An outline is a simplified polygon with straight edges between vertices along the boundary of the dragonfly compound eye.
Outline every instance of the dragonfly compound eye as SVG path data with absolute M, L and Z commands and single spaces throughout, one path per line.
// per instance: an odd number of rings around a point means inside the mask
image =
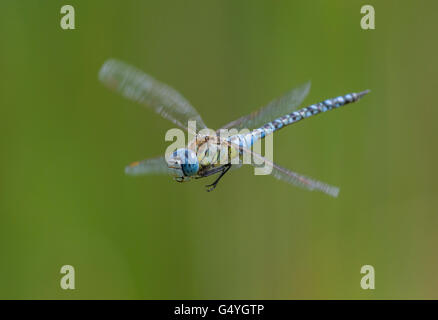
M 199 163 L 195 152 L 187 149 L 179 149 L 173 153 L 168 160 L 168 166 L 172 175 L 178 177 L 186 177 L 195 175 L 199 169 Z

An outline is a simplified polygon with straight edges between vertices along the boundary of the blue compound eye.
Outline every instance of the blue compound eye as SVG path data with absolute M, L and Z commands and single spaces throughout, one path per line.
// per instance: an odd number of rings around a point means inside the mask
M 196 174 L 198 172 L 199 168 L 199 165 L 196 161 L 196 163 L 189 164 L 191 163 L 186 164 L 182 164 L 181 167 L 184 174 L 184 175 L 188 176 L 192 176 Z
M 185 148 L 183 152 L 181 152 L 183 160 L 181 166 L 181 168 L 185 176 L 192 176 L 196 174 L 198 172 L 199 168 L 199 163 L 196 155 L 193 151 L 186 149 Z
M 199 163 L 195 152 L 191 150 L 187 149 L 177 149 L 172 155 L 172 164 L 170 167 L 174 175 L 179 176 L 193 176 L 198 172 L 199 168 Z

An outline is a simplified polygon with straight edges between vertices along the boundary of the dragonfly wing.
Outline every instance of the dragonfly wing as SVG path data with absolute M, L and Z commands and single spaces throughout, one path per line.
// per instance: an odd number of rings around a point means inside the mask
M 339 193 L 339 188 L 313 179 L 284 168 L 276 164 L 259 154 L 241 145 L 237 145 L 224 139 L 222 141 L 243 152 L 252 156 L 252 165 L 258 167 L 261 162 L 264 166 L 265 170 L 272 168 L 271 174 L 276 178 L 296 186 L 304 188 L 311 191 L 315 191 L 314 190 L 322 192 L 334 197 L 337 197 Z
M 233 171 L 241 168 L 242 166 L 242 164 L 232 164 L 231 169 L 230 167 L 230 171 Z
M 125 173 L 129 175 L 152 175 L 169 174 L 167 163 L 164 156 L 161 157 L 153 158 L 140 161 L 132 163 L 125 168 Z
M 257 160 L 264 161 L 265 168 L 272 167 L 271 175 L 278 179 L 296 186 L 312 191 L 319 191 L 327 194 L 333 197 L 337 197 L 339 193 L 339 188 L 313 179 L 300 174 L 294 172 L 288 169 L 282 167 L 270 161 L 258 154 L 253 152 L 253 156 L 261 158 Z
M 278 99 L 274 100 L 264 107 L 246 116 L 244 116 L 225 125 L 221 129 L 227 129 L 234 128 L 239 130 L 243 128 L 254 129 L 260 127 L 269 122 L 280 117 L 290 113 L 297 109 L 308 94 L 310 90 L 311 83 L 310 81 L 298 87 L 293 89 Z
M 333 197 L 337 197 L 339 193 L 339 188 L 334 186 L 329 185 L 323 182 L 319 181 L 313 179 L 284 168 L 274 163 L 272 165 L 272 170 L 271 174 L 276 178 L 296 186 L 304 188 L 312 191 L 316 190 L 327 194 Z
M 189 120 L 196 121 L 197 131 L 206 127 L 201 117 L 195 109 L 179 92 L 167 85 L 156 80 L 145 73 L 121 61 L 110 59 L 105 62 L 101 68 L 99 74 L 99 80 L 109 88 L 120 93 L 128 99 L 150 107 L 163 117 L 169 120 L 183 129 L 188 130 L 187 125 Z

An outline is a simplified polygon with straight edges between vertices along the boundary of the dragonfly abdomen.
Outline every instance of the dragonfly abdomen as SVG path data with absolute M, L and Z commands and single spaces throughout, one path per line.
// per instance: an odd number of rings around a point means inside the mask
M 350 103 L 356 102 L 362 97 L 370 91 L 366 90 L 359 93 L 352 93 L 341 96 L 323 101 L 309 106 L 285 115 L 270 122 L 261 127 L 256 129 L 251 132 L 251 144 L 253 144 L 256 140 L 261 139 L 270 134 L 288 125 L 295 123 L 299 121 L 330 110 L 339 108 Z

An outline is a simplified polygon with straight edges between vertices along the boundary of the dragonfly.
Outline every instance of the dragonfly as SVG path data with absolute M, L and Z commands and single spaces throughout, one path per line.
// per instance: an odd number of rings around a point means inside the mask
M 244 155 L 250 155 L 253 160 L 252 166 L 262 163 L 271 167 L 270 174 L 276 178 L 293 185 L 312 191 L 319 191 L 336 198 L 339 193 L 339 188 L 292 171 L 281 166 L 252 150 L 252 146 L 258 141 L 289 125 L 322 113 L 339 108 L 359 100 L 371 90 L 366 90 L 356 93 L 351 93 L 322 101 L 299 109 L 310 90 L 310 81 L 295 88 L 261 108 L 249 114 L 222 126 L 220 130 L 251 128 L 247 133 L 239 133 L 226 137 L 218 135 L 202 135 L 198 132 L 207 128 L 201 116 L 185 97 L 173 88 L 138 69 L 120 60 L 110 59 L 103 64 L 99 72 L 99 80 L 107 87 L 128 99 L 150 108 L 163 117 L 188 132 L 192 130 L 189 126 L 189 121 L 194 121 L 195 126 L 192 139 L 185 148 L 181 148 L 168 155 L 133 162 L 125 168 L 125 173 L 129 175 L 138 175 L 169 174 L 178 182 L 185 182 L 217 175 L 213 183 L 206 185 L 206 190 L 211 191 L 215 189 L 222 178 L 233 167 L 240 167 L 241 163 L 235 159 L 241 160 Z

